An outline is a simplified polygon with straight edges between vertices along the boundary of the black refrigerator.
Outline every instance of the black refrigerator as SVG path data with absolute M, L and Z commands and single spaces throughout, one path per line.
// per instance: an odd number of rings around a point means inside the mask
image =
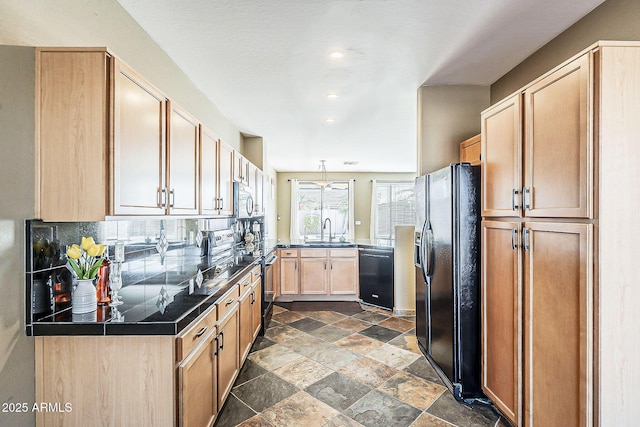
M 480 168 L 466 163 L 454 163 L 447 167 L 416 179 L 416 227 L 414 253 L 414 263 L 416 267 L 416 331 L 418 343 L 421 350 L 457 400 L 471 400 L 485 397 L 481 391 L 480 332 L 480 181 Z

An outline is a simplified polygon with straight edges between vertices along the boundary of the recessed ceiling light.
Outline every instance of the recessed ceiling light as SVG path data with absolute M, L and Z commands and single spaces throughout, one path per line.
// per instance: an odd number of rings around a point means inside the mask
M 335 122 L 335 118 L 329 117 L 324 120 L 328 123 L 331 123 Z
M 330 51 L 329 56 L 330 58 L 335 59 L 340 59 L 344 57 L 345 55 L 343 51 L 337 49 L 335 50 Z
M 335 99 L 339 97 L 339 94 L 336 92 L 331 92 L 327 94 L 327 98 L 331 99 Z

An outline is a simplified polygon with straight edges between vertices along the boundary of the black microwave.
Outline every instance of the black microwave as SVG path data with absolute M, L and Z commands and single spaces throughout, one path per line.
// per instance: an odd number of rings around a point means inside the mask
M 251 188 L 245 185 L 235 181 L 233 186 L 234 192 L 233 198 L 234 202 L 234 217 L 239 218 L 247 218 L 251 217 L 254 213 L 254 206 L 253 193 Z

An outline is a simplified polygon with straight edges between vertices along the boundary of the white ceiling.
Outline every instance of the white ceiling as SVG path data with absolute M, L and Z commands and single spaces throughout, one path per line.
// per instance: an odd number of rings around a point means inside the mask
M 419 85 L 466 84 L 489 85 L 547 42 L 597 6 L 602 0 L 196 0 L 177 2 L 173 0 L 117 0 L 204 93 L 244 134 L 263 136 L 266 145 L 268 162 L 278 171 L 317 171 L 320 159 L 326 159 L 327 171 L 414 172 L 416 167 L 416 96 Z M 346 54 L 342 60 L 331 60 L 328 55 L 332 49 L 340 49 Z M 339 92 L 339 99 L 327 99 L 328 92 Z M 344 166 L 343 161 L 358 161 L 356 166 Z M 333 123 L 325 122 L 328 117 L 336 118 Z

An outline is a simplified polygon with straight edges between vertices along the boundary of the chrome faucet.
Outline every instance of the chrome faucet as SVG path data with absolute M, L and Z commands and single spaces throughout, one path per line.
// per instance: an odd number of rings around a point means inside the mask
M 333 240 L 332 239 L 331 231 L 332 226 L 331 221 L 329 217 L 328 217 L 324 220 L 323 225 L 323 226 L 321 230 L 321 240 L 325 241 L 324 240 L 324 230 L 326 229 L 327 223 L 328 221 L 329 225 L 329 241 Z

